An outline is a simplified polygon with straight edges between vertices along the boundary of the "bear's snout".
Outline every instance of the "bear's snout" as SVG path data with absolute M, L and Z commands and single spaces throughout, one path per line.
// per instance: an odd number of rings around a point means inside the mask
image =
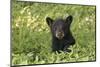
M 62 32 L 56 32 L 56 36 L 58 39 L 62 39 L 64 37 L 64 33 Z

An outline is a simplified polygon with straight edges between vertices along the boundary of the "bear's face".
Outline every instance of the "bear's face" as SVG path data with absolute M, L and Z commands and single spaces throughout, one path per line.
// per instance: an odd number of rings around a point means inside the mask
M 58 19 L 54 20 L 49 17 L 46 18 L 46 21 L 50 28 L 53 36 L 54 36 L 59 39 L 61 39 L 65 36 L 66 36 L 68 32 L 69 34 L 70 29 L 70 25 L 72 21 L 73 17 L 72 19 L 72 16 L 68 16 L 65 20 L 62 19 Z

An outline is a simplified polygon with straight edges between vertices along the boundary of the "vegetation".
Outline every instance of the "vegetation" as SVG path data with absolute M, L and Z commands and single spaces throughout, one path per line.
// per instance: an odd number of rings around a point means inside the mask
M 57 63 L 71 62 L 88 61 L 94 61 L 96 60 L 95 55 L 95 51 L 96 47 L 95 42 L 95 23 L 96 25 L 95 18 L 95 6 L 91 6 L 75 5 L 57 4 L 43 3 L 25 2 L 18 2 L 14 0 L 12 2 L 12 22 L 11 21 L 12 27 L 11 25 L 12 29 L 12 65 L 19 65 L 36 64 L 40 64 Z M 76 40 L 76 44 L 75 45 L 68 48 L 72 50 L 72 52 L 68 53 L 61 52 L 60 54 L 51 52 L 51 35 L 50 30 L 47 24 L 46 23 L 45 18 L 48 16 L 54 18 L 54 19 L 58 17 L 62 17 L 64 18 L 69 15 L 73 15 L 74 19 L 73 18 L 73 22 L 71 26 L 71 30 Z

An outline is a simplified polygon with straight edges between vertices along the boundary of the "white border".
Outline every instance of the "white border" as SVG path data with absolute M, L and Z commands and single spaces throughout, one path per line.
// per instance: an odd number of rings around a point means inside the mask
M 59 3 L 63 3 L 72 4 L 76 4 L 89 5 L 96 5 L 96 1 L 94 0 L 18 0 L 21 1 L 31 1 L 42 2 L 46 2 Z
M 9 67 L 10 63 L 10 0 L 0 0 L 0 67 Z M 90 0 L 92 1 L 88 0 L 89 1 L 85 0 L 35 0 L 38 1 L 46 1 L 47 3 L 47 1 L 51 2 L 49 1 L 61 3 L 63 2 L 64 3 L 68 2 L 66 3 L 70 3 L 73 4 L 71 3 L 76 4 L 83 4 L 87 5 L 91 4 L 92 5 L 96 5 L 97 7 L 97 11 L 95 12 L 97 12 L 96 16 L 97 14 L 97 19 L 96 23 L 97 21 L 96 26 L 97 29 L 96 34 L 97 32 L 96 37 L 97 35 L 96 40 L 97 42 L 96 43 L 97 49 L 96 47 L 97 53 L 97 58 L 96 62 L 88 62 L 84 63 L 86 62 L 82 63 L 75 63 L 61 64 L 46 65 L 39 65 L 36 67 L 57 67 L 55 66 L 62 67 L 67 67 L 65 66 L 70 67 L 76 67 L 74 66 L 79 67 L 99 67 L 100 65 L 100 0 Z
M 0 67 L 9 67 L 10 63 L 10 0 L 0 0 Z

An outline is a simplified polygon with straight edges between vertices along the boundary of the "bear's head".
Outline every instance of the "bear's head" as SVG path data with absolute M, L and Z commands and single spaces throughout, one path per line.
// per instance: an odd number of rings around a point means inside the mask
M 59 39 L 61 39 L 65 36 L 70 32 L 70 25 L 73 19 L 74 18 L 70 15 L 71 16 L 68 16 L 65 20 L 60 18 L 55 20 L 54 20 L 49 17 L 46 18 L 46 21 L 51 30 L 53 36 Z

